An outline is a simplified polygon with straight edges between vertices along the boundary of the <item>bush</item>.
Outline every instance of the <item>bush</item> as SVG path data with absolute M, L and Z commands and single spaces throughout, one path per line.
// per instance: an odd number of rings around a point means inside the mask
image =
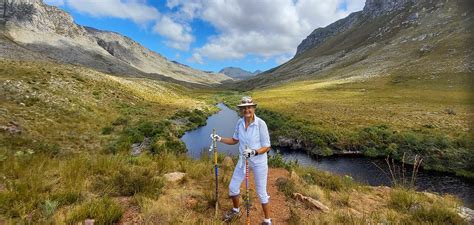
M 327 172 L 319 171 L 318 171 L 314 169 L 308 169 L 302 172 L 304 173 L 302 176 L 303 180 L 308 184 L 314 185 L 315 184 L 327 189 L 334 191 L 337 191 L 346 190 L 352 187 L 354 184 L 353 180 L 349 177 L 342 177 L 337 175 L 333 175 Z
M 282 155 L 278 152 L 276 154 L 268 156 L 268 163 L 269 167 L 278 168 L 284 168 L 289 171 L 292 168 L 296 167 L 298 163 L 296 162 L 298 161 L 292 161 L 288 162 L 283 159 Z
M 117 222 L 121 219 L 123 212 L 122 208 L 114 201 L 108 197 L 104 197 L 97 200 L 93 200 L 85 203 L 73 209 L 69 214 L 67 218 L 67 224 L 75 224 L 83 221 L 86 219 L 94 219 L 96 224 L 100 225 L 105 224 L 113 224 Z
M 108 135 L 112 133 L 113 131 L 113 127 L 107 126 L 108 127 L 104 127 L 102 130 L 102 134 L 104 135 Z
M 278 188 L 279 191 L 285 194 L 285 196 L 291 198 L 296 191 L 295 183 L 293 181 L 286 178 L 278 178 L 276 182 L 276 184 Z
M 122 117 L 118 117 L 115 121 L 112 122 L 113 127 L 114 126 L 127 125 L 129 121 L 129 119 L 125 117 L 121 116 Z
M 52 216 L 56 210 L 59 205 L 60 204 L 56 201 L 47 200 L 41 205 L 42 211 L 42 213 L 44 217 L 48 218 Z
M 132 196 L 139 193 L 150 197 L 158 197 L 161 193 L 164 183 L 161 179 L 155 178 L 153 174 L 149 170 L 138 167 L 132 167 L 128 168 L 121 168 L 117 171 L 111 175 L 103 175 L 97 176 L 93 182 L 93 189 L 104 195 L 125 196 Z
M 429 207 L 421 207 L 415 210 L 411 213 L 412 217 L 406 223 L 429 224 L 468 224 L 453 210 L 448 208 L 442 205 L 433 205 Z
M 389 206 L 397 210 L 405 212 L 409 211 L 412 206 L 416 203 L 417 203 L 417 195 L 415 191 L 411 190 L 399 189 L 395 189 L 390 193 Z
M 52 200 L 58 202 L 59 204 L 59 206 L 68 205 L 75 203 L 81 200 L 81 196 L 82 197 L 80 192 L 75 190 L 70 190 L 72 191 L 63 191 L 56 193 L 54 193 L 51 197 Z

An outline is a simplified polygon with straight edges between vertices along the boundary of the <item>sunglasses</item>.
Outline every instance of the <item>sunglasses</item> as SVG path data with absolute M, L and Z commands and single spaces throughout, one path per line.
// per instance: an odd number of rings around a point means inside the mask
M 244 110 L 252 109 L 255 107 L 253 106 L 243 106 L 238 108 L 243 111 Z

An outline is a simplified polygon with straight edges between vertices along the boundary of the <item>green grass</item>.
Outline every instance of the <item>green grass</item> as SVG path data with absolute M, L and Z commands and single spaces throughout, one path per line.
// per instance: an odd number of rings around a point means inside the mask
M 205 124 L 205 118 L 217 109 L 192 95 L 188 89 L 169 83 L 138 78 L 119 78 L 85 68 L 56 64 L 10 61 L 1 60 L 0 64 L 3 72 L 0 78 L 1 107 L 0 124 L 5 125 L 12 120 L 18 123 L 22 134 L 11 135 L 4 132 L 0 133 L 0 218 L 6 219 L 12 223 L 28 223 L 34 221 L 42 223 L 61 223 L 82 221 L 86 218 L 95 217 L 98 223 L 109 224 L 121 218 L 121 210 L 113 198 L 120 197 L 156 199 L 161 196 L 164 182 L 161 176 L 166 172 L 180 170 L 185 159 L 176 160 L 173 155 L 185 152 L 184 144 L 178 138 L 187 130 Z M 138 157 L 129 156 L 131 144 L 143 141 L 146 136 L 152 140 L 151 146 Z M 193 171 L 191 163 L 186 163 L 186 170 Z M 205 99 L 208 92 L 202 91 L 200 98 Z M 182 123 L 173 123 L 178 119 Z
M 123 213 L 123 209 L 113 200 L 107 197 L 104 197 L 99 199 L 90 201 L 76 207 L 70 212 L 67 219 L 67 223 L 71 224 L 74 223 L 82 222 L 86 219 L 93 219 L 95 220 L 94 224 L 112 224 L 118 222 L 121 218 Z
M 265 120 L 271 132 L 272 146 L 279 146 L 279 136 L 302 141 L 304 149 L 311 154 L 321 156 L 337 155 L 344 151 L 357 151 L 371 157 L 392 156 L 399 160 L 405 154 L 410 158 L 420 154 L 424 159 L 422 168 L 449 172 L 469 178 L 473 176 L 474 145 L 470 123 L 472 116 L 471 88 L 467 85 L 471 79 L 469 74 L 463 73 L 458 74 L 442 73 L 436 75 L 437 79 L 433 80 L 426 74 L 413 74 L 415 70 L 407 74 L 397 70 L 392 75 L 363 81 L 336 79 L 319 79 L 291 82 L 277 86 L 242 93 L 236 92 L 226 92 L 218 95 L 227 105 L 234 106 L 242 95 L 251 95 L 258 104 L 256 114 Z

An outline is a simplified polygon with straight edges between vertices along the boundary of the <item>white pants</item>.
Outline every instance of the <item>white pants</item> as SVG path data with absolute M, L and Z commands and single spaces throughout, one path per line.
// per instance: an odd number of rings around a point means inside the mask
M 267 187 L 268 166 L 267 163 L 262 163 L 256 164 L 249 162 L 249 169 L 253 170 L 254 176 L 254 181 L 256 188 L 257 194 L 260 200 L 261 204 L 268 204 L 270 196 L 268 196 L 266 187 Z M 240 161 L 243 159 L 239 159 L 237 165 L 234 170 L 233 175 L 229 187 L 229 194 L 231 197 L 240 195 L 240 189 L 241 185 L 245 178 L 245 161 Z

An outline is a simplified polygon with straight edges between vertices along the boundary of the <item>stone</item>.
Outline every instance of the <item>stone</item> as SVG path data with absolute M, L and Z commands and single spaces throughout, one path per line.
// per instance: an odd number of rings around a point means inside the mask
M 293 196 L 295 199 L 304 203 L 308 206 L 312 208 L 315 208 L 322 211 L 323 212 L 327 213 L 330 209 L 322 203 L 310 197 L 305 196 L 299 193 L 293 193 Z
M 132 144 L 131 149 L 131 155 L 136 156 L 138 156 L 142 151 L 147 149 L 150 148 L 151 144 L 151 139 L 149 137 L 145 137 L 143 141 L 140 143 L 136 143 Z
M 180 182 L 184 178 L 186 174 L 181 172 L 171 172 L 173 173 L 168 173 L 164 175 L 164 178 L 169 182 L 175 183 Z
M 432 51 L 433 47 L 432 45 L 428 45 L 426 44 L 422 46 L 419 50 L 420 53 L 424 54 L 428 53 Z
M 458 208 L 458 215 L 464 219 L 470 224 L 473 224 L 474 222 L 474 210 L 472 210 L 472 209 L 462 206 Z
M 429 192 L 422 192 L 424 195 L 431 199 L 436 199 L 439 197 L 437 195 Z
M 86 219 L 84 222 L 85 225 L 94 225 L 95 221 L 94 219 Z
M 0 130 L 8 133 L 13 135 L 14 134 L 21 134 L 22 132 L 22 130 L 20 126 L 17 122 L 11 121 L 5 126 L 0 126 Z

